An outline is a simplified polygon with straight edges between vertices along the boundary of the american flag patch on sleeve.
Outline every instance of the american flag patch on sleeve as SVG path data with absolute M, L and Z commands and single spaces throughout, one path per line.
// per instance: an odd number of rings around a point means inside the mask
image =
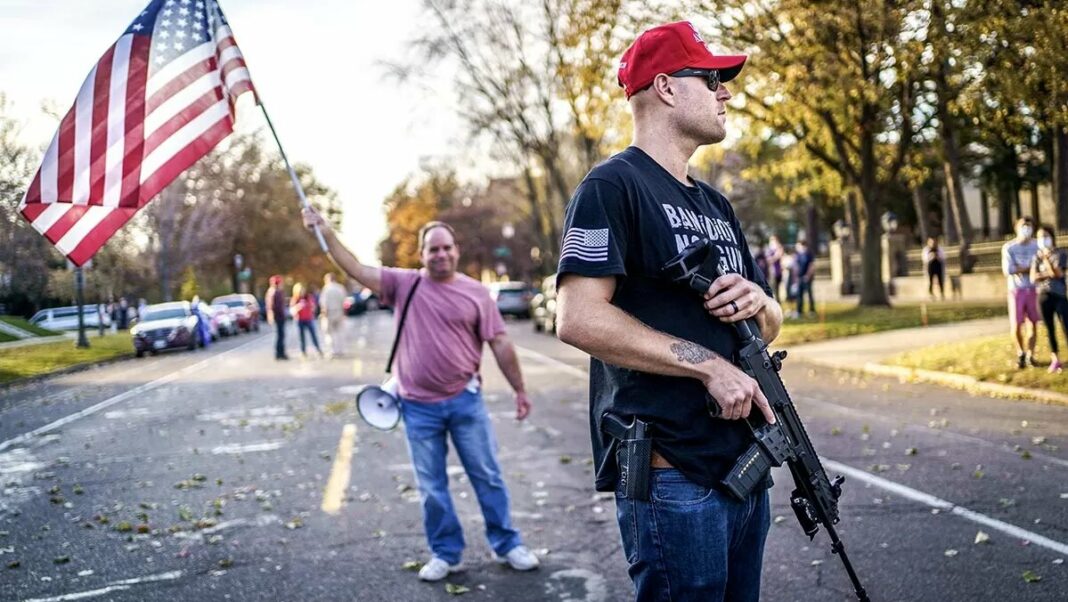
M 572 227 L 567 232 L 564 238 L 560 256 L 560 260 L 571 258 L 592 262 L 606 262 L 608 258 L 609 229 L 585 229 Z

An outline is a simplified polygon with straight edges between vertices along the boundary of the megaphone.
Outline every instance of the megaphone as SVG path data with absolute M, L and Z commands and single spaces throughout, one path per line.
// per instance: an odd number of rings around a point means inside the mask
M 359 415 L 367 424 L 376 429 L 386 431 L 393 430 L 400 421 L 401 415 L 399 400 L 396 395 L 397 389 L 396 379 L 391 378 L 380 386 L 368 385 L 358 392 L 356 398 L 356 404 Z

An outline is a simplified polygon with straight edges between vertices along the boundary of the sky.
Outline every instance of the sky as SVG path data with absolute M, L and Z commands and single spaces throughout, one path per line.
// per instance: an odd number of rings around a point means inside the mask
M 388 78 L 382 63 L 410 59 L 408 43 L 429 20 L 420 16 L 420 0 L 288 0 L 220 0 L 246 61 L 255 85 L 291 161 L 310 164 L 319 179 L 338 193 L 344 211 L 343 238 L 362 260 L 377 264 L 377 242 L 386 235 L 382 200 L 425 161 L 454 155 L 465 144 L 445 71 L 416 85 L 396 83 Z M 148 0 L 0 0 L 0 91 L 9 98 L 9 115 L 26 124 L 20 134 L 23 144 L 43 149 L 50 141 L 59 123 L 40 109 L 45 102 L 61 115 L 71 108 L 80 86 L 96 61 L 147 4 Z M 238 131 L 267 130 L 263 115 L 246 94 L 238 106 Z

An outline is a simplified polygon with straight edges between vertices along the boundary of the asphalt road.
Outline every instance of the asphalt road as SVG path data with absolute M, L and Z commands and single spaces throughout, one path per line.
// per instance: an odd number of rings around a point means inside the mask
M 0 391 L 0 600 L 453 600 L 446 583 L 422 584 L 404 563 L 427 558 L 416 496 L 402 431 L 375 432 L 359 421 L 351 402 L 357 385 L 379 381 L 391 338 L 391 315 L 380 312 L 351 319 L 349 357 L 275 363 L 270 335 L 243 335 L 206 349 L 123 362 Z M 1068 408 L 977 397 L 937 387 L 855 376 L 788 362 L 783 374 L 829 472 L 847 475 L 838 530 L 872 600 L 1064 600 L 1068 582 Z M 466 570 L 447 579 L 469 600 L 626 601 L 631 590 L 614 520 L 614 502 L 592 490 L 584 355 L 545 335 L 535 335 L 527 322 L 510 323 L 535 406 L 531 419 L 517 423 L 506 382 L 487 357 L 486 398 L 496 429 L 516 523 L 543 561 L 540 570 L 520 575 L 497 565 L 490 557 L 475 496 L 458 467 L 453 470 L 453 494 L 467 534 Z M 773 523 L 764 560 L 764 600 L 850 600 L 850 585 L 823 532 L 810 542 L 799 529 L 788 505 L 789 474 L 779 473 L 773 495 Z

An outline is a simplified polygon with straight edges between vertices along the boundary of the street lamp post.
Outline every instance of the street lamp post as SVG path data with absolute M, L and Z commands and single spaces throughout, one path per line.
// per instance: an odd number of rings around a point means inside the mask
M 85 331 L 84 308 L 84 276 L 82 267 L 79 266 L 74 269 L 75 275 L 75 280 L 76 298 L 78 309 L 78 336 L 76 344 L 76 348 L 89 348 L 89 343 Z
M 243 265 L 243 256 L 239 253 L 235 253 L 233 259 L 234 265 L 233 290 L 234 294 L 239 292 L 239 281 L 240 275 Z

